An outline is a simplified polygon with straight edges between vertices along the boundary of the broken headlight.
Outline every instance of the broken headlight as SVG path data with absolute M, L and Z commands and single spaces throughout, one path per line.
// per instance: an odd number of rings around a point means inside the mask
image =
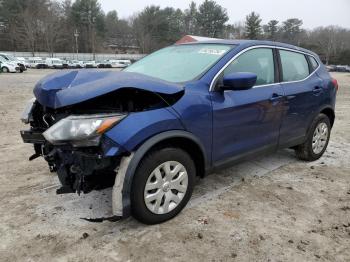
M 24 124 L 28 124 L 30 122 L 31 118 L 32 111 L 34 104 L 36 100 L 37 99 L 34 98 L 30 99 L 27 103 L 23 112 L 21 116 L 21 120 Z
M 105 132 L 111 128 L 125 117 L 125 115 L 117 114 L 100 114 L 98 115 L 72 115 L 59 121 L 56 123 L 43 133 L 46 140 L 55 145 L 70 143 L 74 146 L 86 147 L 87 146 L 97 146 L 99 143 L 101 135 Z

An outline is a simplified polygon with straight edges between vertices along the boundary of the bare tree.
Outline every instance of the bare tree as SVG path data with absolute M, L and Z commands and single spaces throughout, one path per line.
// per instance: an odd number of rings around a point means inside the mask
M 16 40 L 22 41 L 22 42 L 27 44 L 28 48 L 33 54 L 34 55 L 37 50 L 38 35 L 39 35 L 38 29 L 39 29 L 41 25 L 41 21 L 38 19 L 40 10 L 36 8 L 29 7 L 22 11 L 22 13 L 18 16 L 20 17 L 19 22 L 19 26 L 17 26 L 15 32 L 15 36 Z
M 196 3 L 192 1 L 189 6 L 189 8 L 184 11 L 185 27 L 185 32 L 188 34 L 196 34 L 198 29 L 198 24 L 196 19 L 197 13 L 198 12 Z
M 41 32 L 46 45 L 47 51 L 53 56 L 54 50 L 55 52 L 55 47 L 66 40 L 64 36 L 64 32 L 65 28 L 61 26 L 63 25 L 62 20 L 64 19 L 63 12 L 62 8 L 58 2 L 50 2 L 48 8 L 44 10 L 41 16 Z
M 329 26 L 327 27 L 320 27 L 313 30 L 310 34 L 310 40 L 315 43 L 320 53 L 324 58 L 326 64 L 328 64 L 332 58 L 336 57 L 339 53 L 346 49 L 350 49 L 349 38 L 349 30 L 344 29 L 336 26 Z

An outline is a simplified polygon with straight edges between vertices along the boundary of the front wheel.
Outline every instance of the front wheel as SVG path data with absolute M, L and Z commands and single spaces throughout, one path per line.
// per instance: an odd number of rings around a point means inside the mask
M 10 70 L 6 67 L 2 67 L 2 72 L 4 73 L 8 73 L 9 71 Z
M 168 147 L 170 148 L 163 148 L 159 150 L 150 152 L 141 161 L 134 175 L 131 193 L 131 208 L 133 216 L 138 220 L 146 224 L 155 224 L 163 222 L 172 218 L 178 214 L 185 206 L 189 200 L 192 194 L 194 184 L 194 180 L 196 171 L 194 163 L 189 154 L 182 149 Z
M 315 119 L 312 124 L 307 138 L 305 142 L 299 146 L 295 147 L 295 151 L 298 158 L 302 160 L 311 161 L 317 160 L 322 156 L 326 149 L 329 142 L 331 127 L 329 119 L 326 115 L 321 113 Z

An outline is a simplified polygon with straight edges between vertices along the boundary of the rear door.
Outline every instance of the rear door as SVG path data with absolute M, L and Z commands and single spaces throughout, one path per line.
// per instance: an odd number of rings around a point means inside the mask
M 211 92 L 213 107 L 213 158 L 214 165 L 219 165 L 234 159 L 240 156 L 264 149 L 273 149 L 277 148 L 281 119 L 283 108 L 283 91 L 278 81 L 278 72 L 274 48 L 262 47 L 247 50 L 234 60 L 223 72 L 218 81 L 226 74 L 237 72 L 251 72 L 257 74 L 257 82 L 255 86 L 248 90 L 233 91 L 229 90 L 224 91 L 220 90 Z
M 286 112 L 282 122 L 280 133 L 280 141 L 281 147 L 292 145 L 301 141 L 302 141 L 312 120 L 316 113 L 316 111 L 319 107 L 318 105 L 322 99 L 323 93 L 323 81 L 313 72 L 315 69 L 315 65 L 311 65 L 306 54 L 295 51 L 279 49 L 279 54 L 281 66 L 281 71 L 282 87 L 286 96 L 285 108 Z

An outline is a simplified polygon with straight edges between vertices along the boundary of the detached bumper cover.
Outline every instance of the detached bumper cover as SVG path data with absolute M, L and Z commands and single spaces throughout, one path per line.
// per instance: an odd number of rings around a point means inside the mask
M 45 143 L 45 139 L 41 132 L 29 130 L 21 130 L 20 133 L 24 143 L 40 144 L 44 144 Z
M 40 131 L 28 130 L 22 130 L 20 133 L 24 142 L 33 144 L 35 153 L 28 159 L 33 160 L 41 155 L 47 161 L 51 172 L 57 172 L 62 188 L 56 193 L 65 193 L 82 192 L 87 193 L 94 189 L 104 188 L 108 186 L 112 186 L 115 178 L 114 171 L 119 164 L 121 154 L 125 152 L 123 148 L 107 137 L 102 137 L 99 146 L 91 147 L 74 147 L 68 144 L 56 146 L 49 143 L 44 137 Z

